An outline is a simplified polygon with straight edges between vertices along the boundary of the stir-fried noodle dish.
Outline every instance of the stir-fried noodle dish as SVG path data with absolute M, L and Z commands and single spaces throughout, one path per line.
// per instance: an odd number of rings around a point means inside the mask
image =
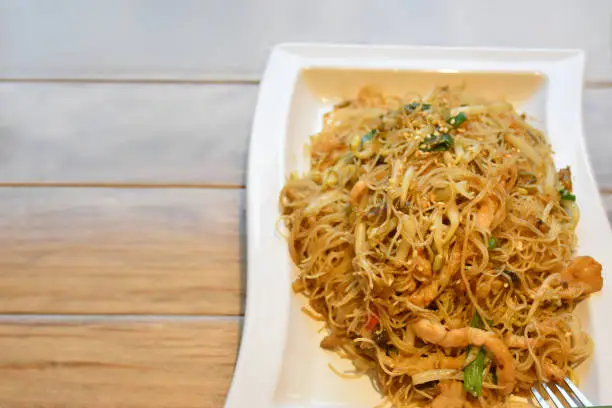
M 369 374 L 389 403 L 397 407 L 414 406 L 450 407 L 503 405 L 511 394 L 521 395 L 538 381 L 554 381 L 573 374 L 573 369 L 590 356 L 593 341 L 583 332 L 573 312 L 577 304 L 602 288 L 601 265 L 590 257 L 574 254 L 579 213 L 572 187 L 570 167 L 556 171 L 551 147 L 543 133 L 527 123 L 525 114 L 518 114 L 510 103 L 472 97 L 461 88 L 443 86 L 424 98 L 415 95 L 389 96 L 364 87 L 355 98 L 341 103 L 323 117 L 323 130 L 309 139 L 310 169 L 305 175 L 291 174 L 279 197 L 281 212 L 291 257 L 299 271 L 291 287 L 309 300 L 304 312 L 324 323 L 327 333 L 320 346 L 352 361 L 358 374 Z

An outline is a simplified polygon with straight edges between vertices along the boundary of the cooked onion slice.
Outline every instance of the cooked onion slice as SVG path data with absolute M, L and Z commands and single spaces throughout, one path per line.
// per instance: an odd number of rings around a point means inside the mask
M 446 380 L 463 380 L 463 371 L 455 369 L 433 369 L 435 370 L 430 370 L 419 373 L 412 376 L 412 381 L 413 385 L 417 385 L 433 381 Z

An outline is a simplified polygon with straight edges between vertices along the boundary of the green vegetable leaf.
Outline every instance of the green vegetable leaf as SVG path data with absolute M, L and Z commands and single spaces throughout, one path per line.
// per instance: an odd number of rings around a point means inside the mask
M 497 247 L 497 242 L 496 238 L 493 237 L 488 240 L 488 248 L 489 250 L 494 249 Z
M 473 317 L 470 324 L 471 327 L 476 328 L 482 329 L 484 326 L 483 320 L 482 319 L 480 315 L 476 312 Z
M 485 361 L 485 350 L 481 346 L 475 359 L 464 368 L 464 388 L 466 392 L 470 393 L 475 397 L 481 396 L 482 390 L 483 376 Z M 484 324 L 480 316 L 476 311 L 471 321 L 471 327 L 478 328 L 483 328 Z M 469 355 L 470 346 L 467 350 Z
M 429 152 L 448 151 L 454 144 L 454 140 L 450 135 L 446 134 L 442 134 L 438 136 L 431 135 L 423 140 L 419 145 L 419 149 L 423 152 Z
M 576 196 L 564 188 L 563 187 L 560 191 L 561 200 L 576 201 Z
M 375 135 L 376 135 L 377 131 L 376 129 L 373 129 L 369 131 L 369 132 L 362 136 L 361 141 L 361 143 L 362 145 L 372 140 Z
M 431 104 L 417 102 L 413 102 L 404 106 L 404 110 L 408 113 L 415 111 L 420 106 L 422 111 L 428 110 L 431 108 Z
M 450 117 L 447 121 L 448 123 L 454 127 L 458 127 L 462 124 L 467 120 L 467 117 L 462 111 L 455 116 Z
M 466 392 L 471 393 L 475 397 L 480 396 L 482 392 L 483 374 L 485 363 L 485 350 L 481 347 L 477 355 L 476 359 L 466 366 L 464 370 L 464 388 Z

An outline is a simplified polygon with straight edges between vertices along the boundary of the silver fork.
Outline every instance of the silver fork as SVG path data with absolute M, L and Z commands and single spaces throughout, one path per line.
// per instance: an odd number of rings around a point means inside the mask
M 588 407 L 593 407 L 593 405 L 587 398 L 569 378 L 565 377 L 564 379 L 564 383 L 567 387 L 567 389 L 563 387 L 563 384 L 556 383 L 542 383 L 540 384 L 547 395 L 548 399 L 541 394 L 537 384 L 530 389 L 536 401 L 541 408 L 545 408 Z M 555 393 L 552 388 L 552 384 L 554 385 L 558 393 Z

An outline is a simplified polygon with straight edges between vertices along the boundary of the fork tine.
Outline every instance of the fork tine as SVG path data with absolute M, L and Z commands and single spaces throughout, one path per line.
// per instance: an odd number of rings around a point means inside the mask
M 542 408 L 550 408 L 549 404 L 546 401 L 542 396 L 535 386 L 531 387 L 531 391 L 534 397 L 540 406 Z
M 575 399 L 570 396 L 562 386 L 557 383 L 555 383 L 555 385 L 557 389 L 561 394 L 563 398 L 564 398 L 571 408 L 573 408 L 580 407 L 579 403 L 576 402 Z
M 548 395 L 553 404 L 556 408 L 565 408 L 564 404 L 560 401 L 553 391 L 546 383 L 542 383 L 542 386 L 545 391 Z
M 593 405 L 588 399 L 571 380 L 567 377 L 565 377 L 564 380 L 567 385 L 582 405 L 586 407 L 592 407 Z

